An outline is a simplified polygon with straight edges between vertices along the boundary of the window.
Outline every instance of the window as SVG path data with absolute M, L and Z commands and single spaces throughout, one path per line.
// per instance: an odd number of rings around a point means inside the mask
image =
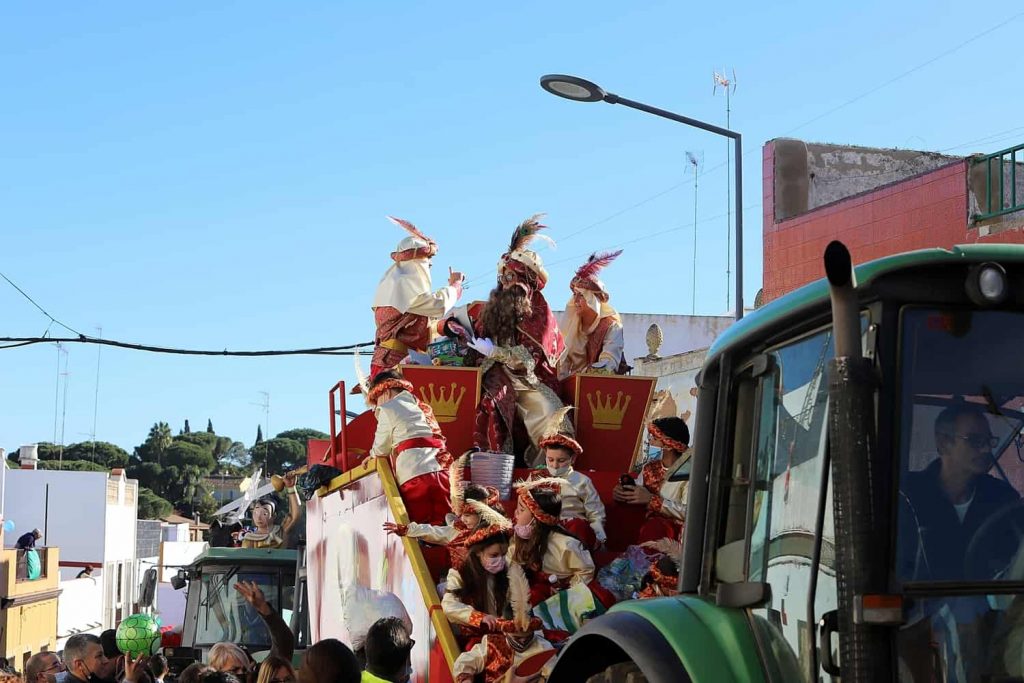
M 827 434 L 827 364 L 834 354 L 831 331 L 824 331 L 770 351 L 771 369 L 762 376 L 759 402 L 755 416 L 756 424 L 753 503 L 748 564 L 748 580 L 765 582 L 771 585 L 771 605 L 753 611 L 755 623 L 770 644 L 785 643 L 805 666 L 813 642 L 808 642 L 808 607 L 813 552 L 816 540 L 819 497 Z M 823 545 L 814 612 L 816 621 L 826 612 L 836 608 L 833 519 L 829 487 L 823 530 Z
M 252 651 L 269 648 L 271 644 L 270 635 L 263 620 L 233 587 L 238 581 L 252 581 L 258 584 L 266 596 L 267 602 L 279 612 L 287 624 L 291 614 L 293 589 L 284 591 L 284 605 L 278 605 L 281 580 L 289 581 L 290 577 L 272 573 L 256 573 L 227 571 L 221 572 L 204 573 L 201 580 L 196 638 L 196 645 L 210 645 L 222 641 L 235 642 L 246 646 Z

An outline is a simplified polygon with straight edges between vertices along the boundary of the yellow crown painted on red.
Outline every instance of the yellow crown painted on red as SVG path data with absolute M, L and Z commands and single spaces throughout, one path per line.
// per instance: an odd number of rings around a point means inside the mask
M 439 423 L 446 423 L 455 422 L 459 407 L 467 389 L 452 381 L 449 388 L 442 385 L 436 392 L 434 383 L 429 383 L 426 388 L 420 387 L 419 391 L 421 399 L 431 406 L 435 417 Z
M 631 395 L 624 395 L 624 391 L 618 391 L 613 402 L 611 392 L 598 391 L 587 393 L 587 400 L 591 410 L 593 428 L 600 430 L 620 430 L 631 400 Z M 605 398 L 602 400 L 602 392 Z

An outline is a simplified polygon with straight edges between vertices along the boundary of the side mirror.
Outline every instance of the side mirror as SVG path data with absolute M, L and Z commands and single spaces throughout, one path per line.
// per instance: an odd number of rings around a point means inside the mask
M 183 588 L 187 585 L 187 573 L 183 570 L 179 570 L 176 575 L 171 578 L 170 582 L 174 590 L 179 590 Z

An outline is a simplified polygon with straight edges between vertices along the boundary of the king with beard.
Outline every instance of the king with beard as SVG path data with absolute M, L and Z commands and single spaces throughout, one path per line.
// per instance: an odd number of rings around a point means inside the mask
M 541 257 L 527 247 L 544 227 L 537 214 L 520 224 L 515 231 L 508 249 L 498 262 L 498 282 L 486 302 L 474 302 L 443 322 L 442 329 L 445 334 L 463 338 L 473 350 L 467 359 L 483 369 L 481 402 L 478 407 L 474 437 L 475 444 L 482 449 L 516 454 L 518 464 L 534 464 L 538 457 L 538 442 L 543 436 L 545 419 L 563 405 L 558 396 L 559 384 L 556 364 L 564 349 L 562 334 L 542 291 L 548 279 Z
M 619 314 L 609 303 L 609 295 L 605 286 L 598 277 L 601 270 L 622 254 L 622 250 L 601 254 L 593 254 L 577 271 L 570 284 L 572 296 L 567 304 L 562 323 L 562 330 L 565 341 L 565 351 L 559 359 L 557 368 L 560 379 L 583 372 L 624 375 L 631 369 L 625 361 L 623 328 Z

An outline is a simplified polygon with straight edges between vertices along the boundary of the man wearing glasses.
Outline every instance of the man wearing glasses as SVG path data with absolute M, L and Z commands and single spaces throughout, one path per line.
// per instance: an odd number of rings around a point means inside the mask
M 935 421 L 935 444 L 939 456 L 922 471 L 907 474 L 903 487 L 904 501 L 909 509 L 904 511 L 904 520 L 916 523 L 920 534 L 901 534 L 903 543 L 917 539 L 922 546 L 923 565 L 913 578 L 920 580 L 990 580 L 1006 566 L 1016 549 L 1002 542 L 1003 536 L 997 533 L 975 534 L 986 522 L 1018 500 L 1019 493 L 1004 480 L 988 474 L 994 465 L 992 450 L 998 441 L 992 434 L 983 408 L 963 403 L 945 408 Z M 971 550 L 970 562 L 966 562 L 969 546 Z
M 27 683 L 46 683 L 48 675 L 55 676 L 64 670 L 63 664 L 56 654 L 49 652 L 43 652 L 33 655 L 26 663 L 24 673 L 24 678 Z

